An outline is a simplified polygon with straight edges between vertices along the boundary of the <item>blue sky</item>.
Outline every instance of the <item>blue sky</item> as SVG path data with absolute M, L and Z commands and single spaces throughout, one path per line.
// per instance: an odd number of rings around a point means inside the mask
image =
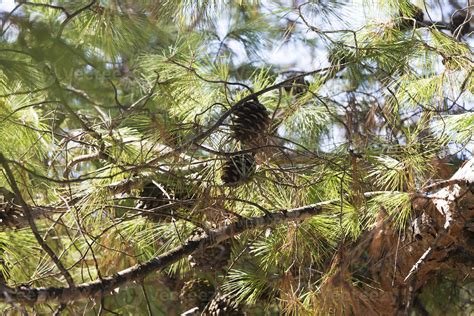
M 11 11 L 15 6 L 16 5 L 14 0 L 0 0 L 0 12 Z

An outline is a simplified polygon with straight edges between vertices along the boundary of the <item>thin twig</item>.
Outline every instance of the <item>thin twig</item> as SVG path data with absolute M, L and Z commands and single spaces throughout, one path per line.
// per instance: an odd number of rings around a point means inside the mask
M 0 163 L 3 167 L 5 171 L 11 187 L 23 209 L 24 214 L 27 219 L 31 229 L 37 241 L 43 249 L 50 257 L 64 276 L 70 288 L 74 288 L 75 287 L 73 279 L 69 272 L 65 268 L 59 259 L 54 252 L 46 243 L 42 238 L 32 216 L 32 211 L 29 205 L 25 201 L 22 196 L 21 192 L 15 180 L 13 173 L 10 168 L 5 158 L 1 152 L 0 154 Z

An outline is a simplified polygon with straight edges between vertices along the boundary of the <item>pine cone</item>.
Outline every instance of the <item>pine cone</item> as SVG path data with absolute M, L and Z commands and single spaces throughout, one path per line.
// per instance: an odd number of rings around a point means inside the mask
M 354 59 L 353 56 L 352 52 L 345 47 L 343 43 L 337 43 L 329 49 L 328 56 L 328 60 L 332 67 L 331 71 L 333 75 L 338 72 L 344 69 L 350 61 Z
M 287 84 L 283 87 L 286 92 L 293 95 L 299 95 L 307 91 L 310 84 L 308 81 L 303 78 L 305 77 L 300 77 L 289 83 Z
M 270 119 L 269 114 L 265 107 L 255 99 L 255 100 L 247 102 L 236 108 L 232 116 L 232 122 L 231 129 L 233 133 L 233 137 L 237 140 L 245 144 L 252 144 L 265 133 L 270 123 Z
M 204 315 L 215 316 L 231 315 L 232 316 L 245 315 L 240 310 L 238 305 L 233 301 L 231 296 L 220 294 L 222 293 L 217 293 L 208 306 L 204 312 Z
M 196 307 L 198 307 L 199 311 L 203 311 L 213 297 L 215 289 L 210 282 L 204 279 L 192 279 L 189 281 L 184 283 L 181 292 L 179 296 L 181 305 L 183 311 L 186 311 Z
M 18 227 L 21 219 L 23 215 L 21 209 L 17 206 L 18 202 L 15 197 L 13 193 L 2 187 L 0 187 L 0 225 L 10 227 Z
M 151 220 L 156 222 L 165 221 L 171 221 L 172 210 L 179 208 L 182 204 L 177 204 L 164 209 L 152 210 L 160 207 L 167 205 L 176 201 L 180 199 L 186 199 L 185 194 L 171 191 L 171 189 L 168 193 L 169 188 L 159 187 L 154 182 L 150 182 L 145 185 L 141 194 L 140 195 L 140 199 L 137 204 L 136 208 L 142 209 L 147 211 L 142 213 L 143 216 L 147 217 Z
M 452 17 L 450 24 L 450 29 L 454 36 L 455 35 L 463 36 L 467 34 L 471 31 L 470 25 L 470 22 L 472 18 L 471 16 L 467 17 L 467 15 L 466 11 L 457 11 Z
M 227 265 L 231 255 L 231 242 L 225 242 L 215 246 L 206 248 L 206 249 L 199 250 L 189 256 L 188 260 L 189 259 L 193 268 L 196 268 L 202 272 L 218 271 Z
M 402 20 L 399 24 L 399 29 L 401 30 L 405 30 L 411 28 L 413 28 L 414 24 L 413 18 L 416 22 L 424 22 L 424 13 L 422 9 L 412 4 L 409 4 L 409 10 L 408 10 L 410 14 L 408 16 L 404 14 L 400 11 L 399 14 Z M 415 25 L 415 27 L 417 27 L 417 23 Z
M 224 163 L 222 173 L 221 179 L 225 185 L 235 185 L 246 181 L 250 179 L 255 172 L 256 166 L 255 159 L 253 154 L 242 154 L 240 155 L 236 155 L 231 157 Z

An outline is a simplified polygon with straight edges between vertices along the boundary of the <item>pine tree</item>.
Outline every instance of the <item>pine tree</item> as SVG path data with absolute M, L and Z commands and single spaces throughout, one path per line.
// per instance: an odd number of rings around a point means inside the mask
M 474 96 L 472 48 L 472 8 L 461 1 L 365 1 L 358 3 L 339 1 L 170 0 L 164 1 L 33 0 L 21 1 L 2 13 L 0 51 L 0 305 L 5 314 L 36 314 L 207 315 L 316 315 L 469 315 L 472 311 L 474 240 Z

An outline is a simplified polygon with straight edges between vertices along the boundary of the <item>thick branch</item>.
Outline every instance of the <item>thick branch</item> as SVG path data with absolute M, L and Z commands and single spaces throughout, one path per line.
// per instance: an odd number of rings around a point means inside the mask
M 260 217 L 254 217 L 246 219 L 242 219 L 236 222 L 218 229 L 210 231 L 209 234 L 197 239 L 189 240 L 183 245 L 143 263 L 121 271 L 114 275 L 95 281 L 78 285 L 74 288 L 55 287 L 45 288 L 28 288 L 24 287 L 16 288 L 11 288 L 4 286 L 0 291 L 0 301 L 9 302 L 27 303 L 32 304 L 43 303 L 51 301 L 68 302 L 98 295 L 109 293 L 116 288 L 131 282 L 142 278 L 153 272 L 164 268 L 174 263 L 197 250 L 214 245 L 249 230 L 270 225 L 275 225 L 291 221 L 300 221 L 320 213 L 325 205 L 332 203 L 334 201 L 329 201 L 275 213 Z
M 371 283 L 367 286 L 359 288 L 349 286 L 345 289 L 348 295 L 359 296 L 362 302 L 363 297 L 371 297 L 370 305 L 374 313 L 392 315 L 409 311 L 415 295 L 435 273 L 444 270 L 457 270 L 465 264 L 451 254 L 458 251 L 466 252 L 469 257 L 470 235 L 465 232 L 466 224 L 473 220 L 474 212 L 472 208 L 474 200 L 472 189 L 474 182 L 474 158 L 462 166 L 450 179 L 422 188 L 420 193 L 412 200 L 413 213 L 414 219 L 401 234 L 392 224 L 393 219 L 381 210 L 376 227 L 370 231 L 365 232 L 356 246 L 352 248 L 340 273 L 357 273 L 355 267 L 364 266 L 369 268 Z M 469 273 L 470 267 L 466 266 L 465 273 Z M 325 289 L 320 290 L 331 292 L 331 288 Z
M 464 193 L 460 185 L 468 186 L 474 182 L 474 159 L 471 159 L 448 180 L 444 181 L 439 184 L 446 184 L 450 186 L 442 189 L 430 196 L 438 212 L 442 215 L 445 220 L 444 226 L 440 230 L 432 246 L 427 249 L 414 265 L 404 280 L 406 282 L 417 273 L 430 258 L 441 239 L 451 232 L 452 225 L 459 210 L 457 208 L 456 202 Z M 428 187 L 437 187 L 436 184 Z M 454 239 L 451 235 L 450 239 Z

